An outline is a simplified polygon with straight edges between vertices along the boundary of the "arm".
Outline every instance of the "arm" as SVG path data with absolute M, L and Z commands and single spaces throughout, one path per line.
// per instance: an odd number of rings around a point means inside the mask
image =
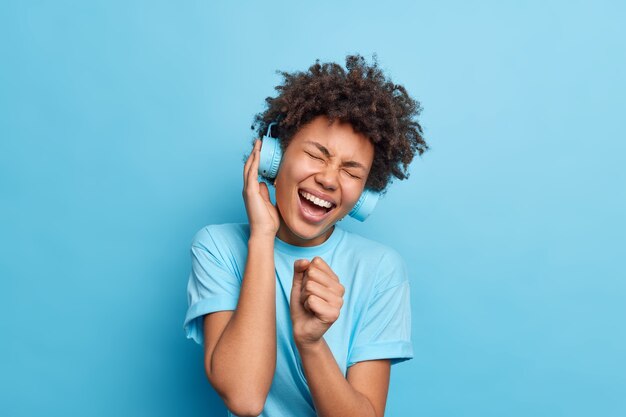
M 276 359 L 275 296 L 275 282 L 273 258 L 273 239 L 270 243 L 250 238 L 249 245 L 249 253 L 237 307 L 234 312 L 218 312 L 205 317 L 205 368 L 209 381 L 223 399 L 227 407 L 237 415 L 257 415 L 261 413 L 274 375 Z M 211 318 L 217 314 L 230 315 L 227 324 L 218 316 Z M 220 335 L 219 327 L 224 328 Z
M 390 360 L 380 360 L 360 362 L 348 368 L 347 380 L 342 374 L 327 344 L 322 337 L 320 343 L 299 348 L 305 374 L 314 402 L 319 417 L 341 416 L 350 417 L 383 417 L 384 413 L 389 383 L 390 371 Z
M 344 289 L 338 278 L 326 263 L 317 256 L 312 261 L 300 260 L 294 264 L 294 279 L 291 296 L 291 312 L 295 342 L 300 354 L 306 378 L 309 385 L 317 412 L 320 417 L 340 416 L 383 417 L 389 381 L 390 365 L 389 360 L 368 361 L 355 364 L 348 371 L 348 380 L 344 377 L 333 355 L 322 336 L 338 318 L 343 301 Z
M 261 413 L 272 382 L 276 363 L 276 334 L 274 244 L 274 239 L 278 223 L 278 214 L 270 202 L 267 187 L 258 183 L 257 176 L 260 144 L 258 141 L 244 168 L 244 198 L 250 222 L 250 237 L 248 243 L 248 255 L 236 311 L 214 313 L 205 317 L 205 368 L 209 381 L 233 413 L 239 415 L 257 415 Z

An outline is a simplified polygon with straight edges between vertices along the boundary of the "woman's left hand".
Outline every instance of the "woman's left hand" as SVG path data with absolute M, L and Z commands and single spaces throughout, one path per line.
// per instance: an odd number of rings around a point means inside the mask
M 292 322 L 294 339 L 298 346 L 314 345 L 319 342 L 324 334 L 339 317 L 345 291 L 338 278 L 325 261 L 318 256 L 309 261 L 305 259 L 297 260 L 294 264 L 294 274 L 290 300 L 290 310 Z

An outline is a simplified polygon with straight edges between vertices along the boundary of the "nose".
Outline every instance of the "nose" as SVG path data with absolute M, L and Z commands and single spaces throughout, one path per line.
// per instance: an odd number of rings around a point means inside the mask
M 338 181 L 337 174 L 336 170 L 329 166 L 328 166 L 321 170 L 315 175 L 315 181 L 326 190 L 333 191 L 338 188 Z

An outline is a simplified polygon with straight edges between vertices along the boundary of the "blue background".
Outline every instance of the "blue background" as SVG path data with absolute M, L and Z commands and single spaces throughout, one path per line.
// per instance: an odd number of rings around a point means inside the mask
M 0 413 L 4 416 L 123 416 L 224 415 L 225 409 L 204 376 L 201 348 L 183 336 L 190 239 L 204 224 L 246 221 L 241 195 L 242 158 L 254 136 L 249 126 L 280 79 L 275 70 L 304 70 L 316 60 L 343 62 L 348 53 L 377 54 L 382 69 L 424 104 L 421 119 L 431 150 L 413 162 L 409 181 L 395 183 L 366 224 L 345 220 L 345 227 L 395 247 L 410 263 L 415 359 L 393 368 L 387 410 L 388 416 L 626 416 L 626 267 L 626 189 L 624 123 L 626 9 L 622 1 L 486 2 L 271 2 L 57 1 L 3 1 L 0 6 L 0 335 Z

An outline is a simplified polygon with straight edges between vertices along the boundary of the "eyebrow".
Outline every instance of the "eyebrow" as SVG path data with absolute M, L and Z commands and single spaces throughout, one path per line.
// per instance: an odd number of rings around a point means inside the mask
M 325 147 L 319 143 L 314 141 L 306 141 L 303 143 L 314 145 L 325 157 L 329 158 L 332 156 L 329 150 Z M 366 171 L 366 167 L 362 164 L 356 161 L 346 161 L 341 164 L 346 167 L 358 168 L 362 169 Z

